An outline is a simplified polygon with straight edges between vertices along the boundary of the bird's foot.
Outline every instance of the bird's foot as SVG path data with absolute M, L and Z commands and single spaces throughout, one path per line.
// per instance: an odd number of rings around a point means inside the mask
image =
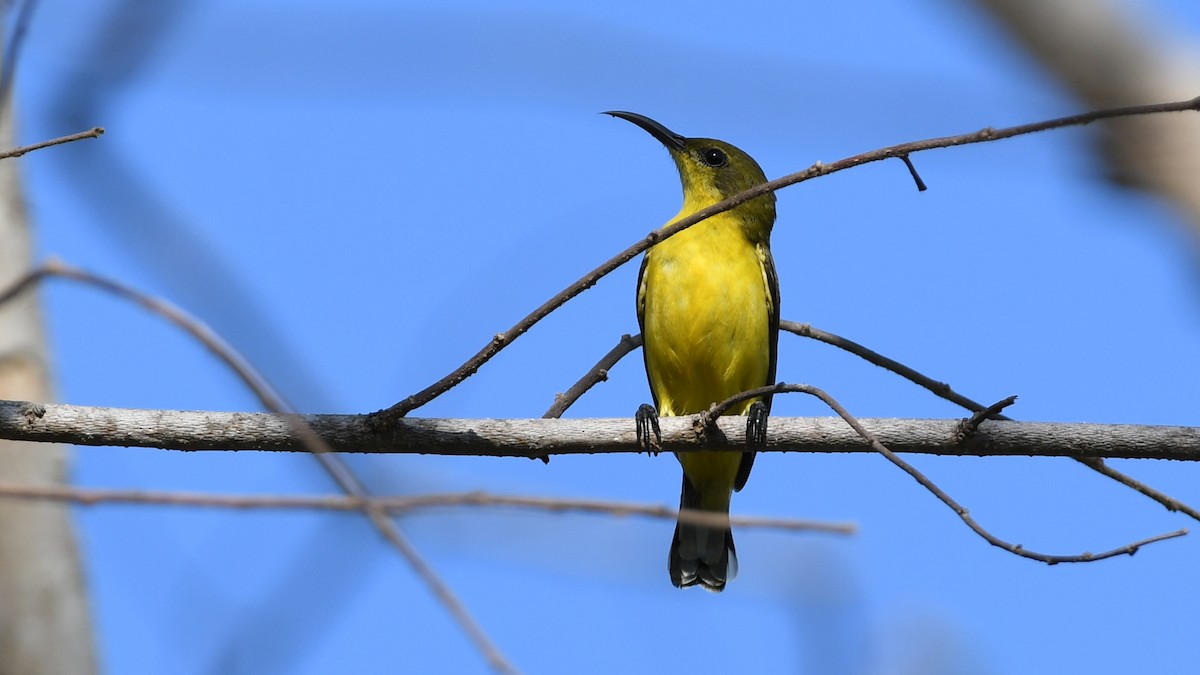
M 766 445 L 767 433 L 768 410 L 766 404 L 761 401 L 757 401 L 752 404 L 747 414 L 746 446 L 748 451 L 757 451 L 764 450 Z
M 660 426 L 656 409 L 651 404 L 643 404 L 638 408 L 635 417 L 637 444 L 639 449 L 653 455 L 657 455 L 662 449 Z

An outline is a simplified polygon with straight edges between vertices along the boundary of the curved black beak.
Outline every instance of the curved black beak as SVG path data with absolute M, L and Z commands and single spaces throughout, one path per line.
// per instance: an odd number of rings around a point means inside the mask
M 685 148 L 684 137 L 671 131 L 658 122 L 640 114 L 622 111 L 607 111 L 602 113 L 631 122 L 652 135 L 671 151 L 681 151 Z

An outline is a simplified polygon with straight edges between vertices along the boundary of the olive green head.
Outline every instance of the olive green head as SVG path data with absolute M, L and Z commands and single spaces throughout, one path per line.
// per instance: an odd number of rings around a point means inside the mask
M 735 146 L 722 141 L 704 138 L 687 138 L 673 132 L 654 120 L 639 114 L 620 111 L 610 111 L 605 113 L 631 122 L 651 134 L 668 149 L 678 168 L 684 193 L 684 211 L 692 212 L 707 207 L 754 186 L 767 182 L 766 176 L 755 160 Z M 775 198 L 772 192 L 735 207 L 733 211 L 769 232 L 775 218 Z

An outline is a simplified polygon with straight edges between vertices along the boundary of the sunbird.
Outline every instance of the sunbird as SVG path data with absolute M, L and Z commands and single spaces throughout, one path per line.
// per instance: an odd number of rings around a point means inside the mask
M 659 443 L 657 417 L 696 414 L 740 392 L 775 383 L 780 309 L 779 285 L 768 242 L 776 215 L 774 193 L 768 193 L 705 220 L 651 247 L 644 256 L 637 284 L 636 304 L 646 370 L 654 406 L 642 405 L 637 414 L 638 435 L 647 451 Z M 731 496 L 746 484 L 757 450 L 765 444 L 770 395 L 733 406 L 726 414 L 748 416 L 746 451 L 740 453 L 708 451 L 675 454 L 683 469 L 680 509 L 695 509 L 724 515 L 724 527 L 678 521 L 667 561 L 672 583 L 679 588 L 697 585 L 718 593 L 737 572 L 736 552 L 728 519 Z M 764 172 L 748 154 L 725 142 L 706 138 L 685 138 L 644 115 L 620 111 L 605 113 L 636 124 L 664 145 L 676 164 L 683 188 L 683 208 L 667 225 L 767 180 Z

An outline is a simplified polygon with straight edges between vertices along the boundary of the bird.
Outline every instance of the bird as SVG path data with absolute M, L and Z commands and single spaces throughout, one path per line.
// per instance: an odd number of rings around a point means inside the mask
M 769 243 L 776 215 L 774 194 L 769 192 L 705 220 L 655 244 L 644 255 L 637 282 L 636 303 L 645 367 L 654 405 L 643 404 L 635 416 L 640 447 L 650 452 L 662 447 L 657 416 L 680 416 L 703 412 L 713 404 L 744 391 L 775 383 L 780 309 L 779 285 Z M 732 493 L 746 485 L 757 450 L 764 446 L 771 399 L 769 395 L 734 405 L 726 414 L 747 416 L 747 444 L 744 452 L 710 451 L 675 453 L 683 469 L 680 507 L 724 515 L 724 525 L 678 520 L 668 556 L 668 572 L 675 588 L 697 586 L 720 593 L 737 572 L 736 552 L 728 517 Z M 607 114 L 637 125 L 664 145 L 677 166 L 683 189 L 683 208 L 666 226 L 744 190 L 768 182 L 761 168 L 748 154 L 730 144 L 715 139 L 683 137 L 643 114 L 609 110 Z

